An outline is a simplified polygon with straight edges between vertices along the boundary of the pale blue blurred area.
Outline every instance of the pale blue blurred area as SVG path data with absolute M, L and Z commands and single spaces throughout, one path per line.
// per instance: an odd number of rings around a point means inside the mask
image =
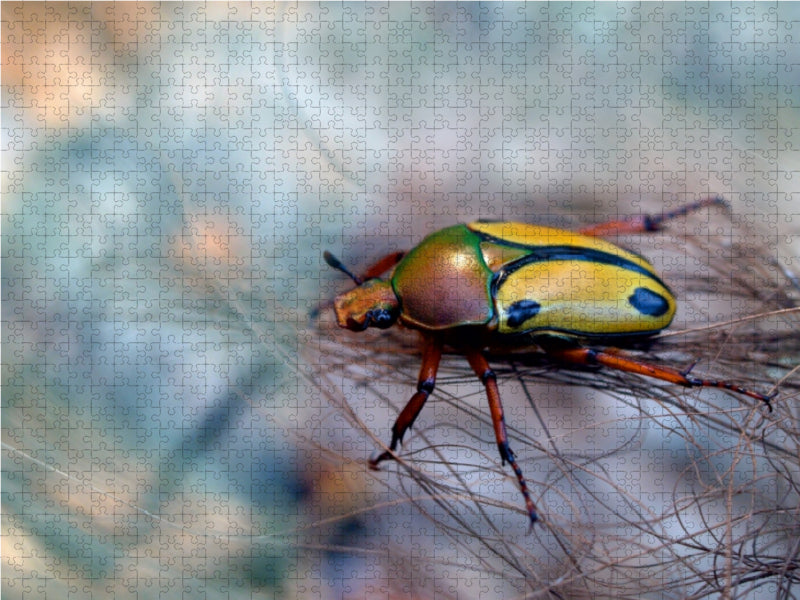
M 320 468 L 317 450 L 300 439 L 338 440 L 319 423 L 328 405 L 298 373 L 303 369 L 297 332 L 312 310 L 340 287 L 319 257 L 329 247 L 349 264 L 365 264 L 381 252 L 407 247 L 437 226 L 480 217 L 532 221 L 572 214 L 590 220 L 680 204 L 708 193 L 723 193 L 741 215 L 767 228 L 766 241 L 791 263 L 800 251 L 800 112 L 800 8 L 799 4 L 425 3 L 23 5 L 3 3 L 3 469 L 4 597 L 145 597 L 250 597 L 250 592 L 300 598 L 369 597 L 364 582 L 386 578 L 381 561 L 339 547 L 383 547 L 388 525 L 357 517 L 319 530 L 313 541 L 292 533 L 331 513 L 314 494 Z M 351 454 L 362 461 L 371 450 L 359 440 Z M 314 543 L 339 548 L 311 552 Z M 318 582 L 304 593 L 303 580 Z

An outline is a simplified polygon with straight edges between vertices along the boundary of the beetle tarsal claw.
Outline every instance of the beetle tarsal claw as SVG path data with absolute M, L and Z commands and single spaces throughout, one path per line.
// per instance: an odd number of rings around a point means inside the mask
M 373 451 L 368 460 L 368 464 L 371 470 L 380 470 L 380 462 L 388 459 L 392 459 L 393 456 L 388 450 L 384 451 L 377 449 Z
M 698 360 L 694 360 L 689 366 L 679 373 L 685 377 L 688 376 L 697 364 Z

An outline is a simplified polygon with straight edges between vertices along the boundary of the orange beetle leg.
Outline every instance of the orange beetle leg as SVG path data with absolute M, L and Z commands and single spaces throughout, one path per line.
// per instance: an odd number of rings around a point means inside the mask
M 659 230 L 664 222 L 703 208 L 716 205 L 727 206 L 727 202 L 720 196 L 711 196 L 669 212 L 659 215 L 639 215 L 631 216 L 621 220 L 616 220 L 585 227 L 578 230 L 581 234 L 599 237 L 618 234 L 649 232 Z
M 370 468 L 376 469 L 381 461 L 393 458 L 393 453 L 397 448 L 407 430 L 411 427 L 424 406 L 425 402 L 435 387 L 435 380 L 442 352 L 442 340 L 437 337 L 430 337 L 425 340 L 421 367 L 418 380 L 417 391 L 412 397 L 400 413 L 392 428 L 392 436 L 388 451 L 383 452 L 376 456 L 370 458 L 369 463 Z
M 480 351 L 474 350 L 466 353 L 467 358 L 472 369 L 481 380 L 485 387 L 497 443 L 503 466 L 507 461 L 514 471 L 524 498 L 531 525 L 538 520 L 537 512 L 528 490 L 527 485 L 521 470 L 516 461 L 515 456 L 509 445 L 505 424 L 504 415 L 496 380 L 496 376 L 483 355 Z
M 362 281 L 378 277 L 397 264 L 402 259 L 405 254 L 405 251 L 399 251 L 387 255 L 383 257 L 378 261 L 367 269 L 361 277 Z
M 771 412 L 772 408 L 770 401 L 776 394 L 769 396 L 752 391 L 735 384 L 723 381 L 701 379 L 690 375 L 691 367 L 685 371 L 681 371 L 668 367 L 654 365 L 616 354 L 580 347 L 574 348 L 544 348 L 548 355 L 566 362 L 582 365 L 599 365 L 618 370 L 635 373 L 687 387 L 716 387 L 736 392 L 764 402 Z

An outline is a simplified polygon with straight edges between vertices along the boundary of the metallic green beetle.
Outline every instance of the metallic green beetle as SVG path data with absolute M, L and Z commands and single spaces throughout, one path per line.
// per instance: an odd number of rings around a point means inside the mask
M 712 197 L 660 216 L 641 216 L 584 228 L 579 233 L 536 225 L 508 222 L 478 222 L 457 225 L 434 232 L 408 253 L 397 252 L 381 259 L 362 278 L 352 274 L 329 251 L 324 254 L 327 264 L 349 275 L 358 287 L 335 298 L 334 305 L 338 325 L 357 332 L 371 326 L 385 329 L 397 323 L 422 333 L 423 355 L 417 390 L 396 420 L 388 449 L 369 460 L 372 467 L 393 456 L 406 431 L 411 427 L 433 389 L 444 344 L 463 354 L 485 386 L 501 460 L 510 464 L 517 477 L 531 523 L 539 519 L 524 478 L 508 442 L 496 377 L 482 353 L 486 347 L 539 347 L 555 359 L 581 365 L 598 365 L 636 373 L 690 387 L 712 386 L 727 389 L 764 401 L 769 407 L 769 397 L 728 382 L 700 379 L 683 372 L 584 346 L 585 342 L 620 345 L 651 336 L 669 325 L 676 311 L 676 299 L 647 260 L 595 236 L 657 230 L 663 221 L 712 204 L 725 204 L 720 197 Z M 377 277 L 394 266 L 394 271 L 387 281 Z

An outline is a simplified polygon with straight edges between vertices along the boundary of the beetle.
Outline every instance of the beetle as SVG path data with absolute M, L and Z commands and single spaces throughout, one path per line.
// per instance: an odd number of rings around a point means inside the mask
M 502 465 L 508 464 L 514 470 L 532 526 L 539 516 L 508 439 L 496 376 L 483 353 L 487 348 L 537 347 L 555 361 L 581 365 L 592 365 L 631 372 L 688 387 L 715 387 L 730 390 L 764 402 L 771 412 L 770 397 L 726 381 L 703 379 L 670 367 L 651 364 L 601 347 L 624 347 L 655 335 L 671 323 L 678 303 L 646 258 L 598 237 L 612 234 L 657 231 L 666 221 L 710 205 L 728 205 L 722 197 L 712 196 L 661 215 L 642 215 L 582 228 L 577 232 L 523 223 L 479 221 L 451 226 L 430 234 L 410 251 L 392 253 L 378 261 L 360 277 L 353 274 L 330 252 L 323 253 L 327 264 L 351 277 L 357 287 L 334 298 L 334 309 L 338 326 L 354 331 L 375 327 L 384 329 L 397 324 L 419 331 L 422 337 L 422 360 L 416 391 L 393 423 L 389 448 L 370 457 L 370 467 L 377 469 L 380 462 L 391 458 L 434 389 L 439 362 L 445 345 L 464 355 L 485 389 Z M 379 277 L 393 268 L 388 280 Z

